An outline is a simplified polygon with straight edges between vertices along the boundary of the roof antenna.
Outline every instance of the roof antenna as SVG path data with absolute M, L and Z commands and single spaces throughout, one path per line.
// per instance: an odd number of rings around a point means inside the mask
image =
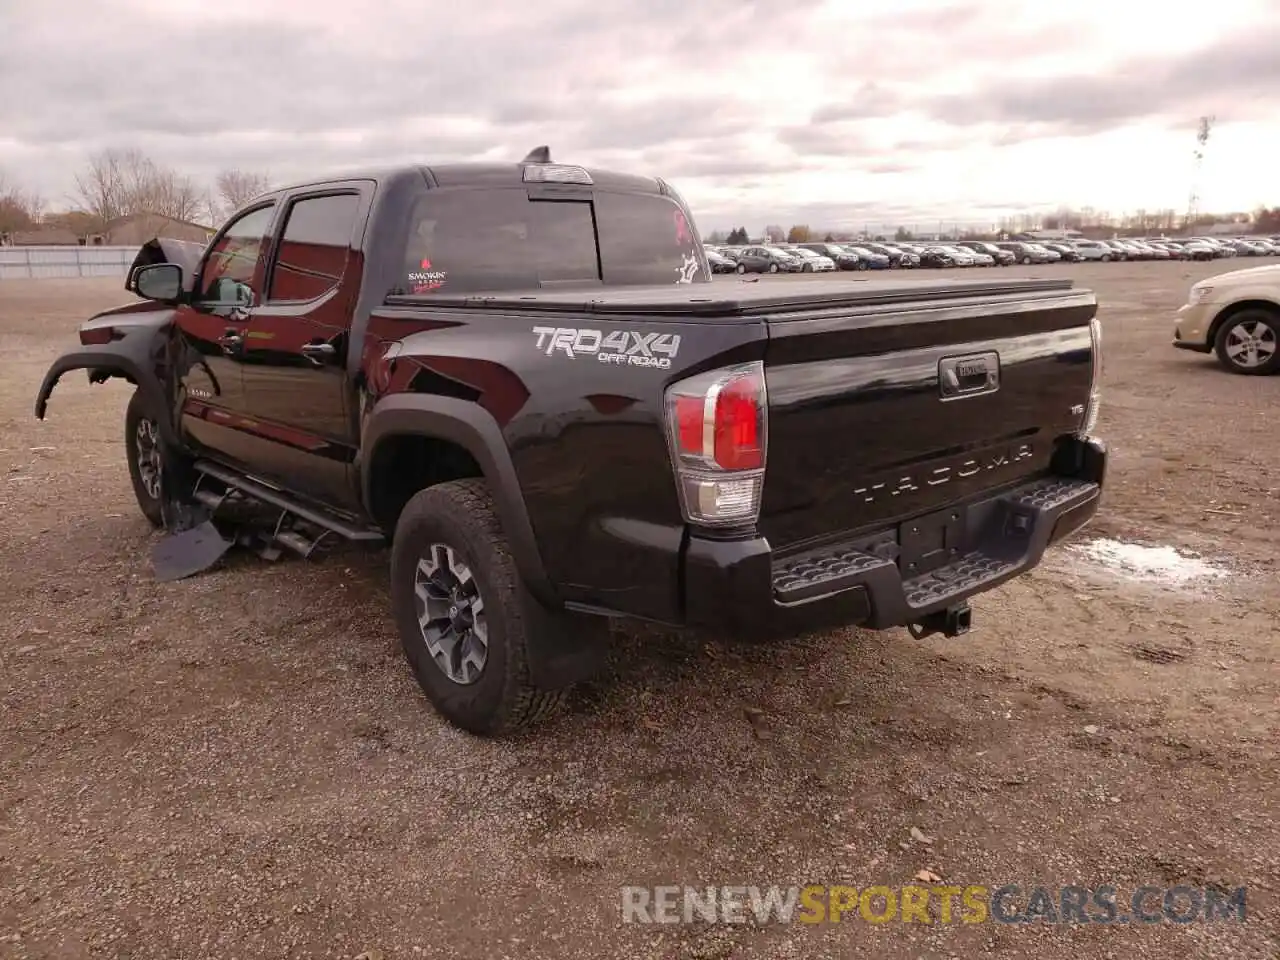
M 529 152 L 522 162 L 525 163 L 551 163 L 550 156 L 549 146 L 543 145 L 535 148 Z

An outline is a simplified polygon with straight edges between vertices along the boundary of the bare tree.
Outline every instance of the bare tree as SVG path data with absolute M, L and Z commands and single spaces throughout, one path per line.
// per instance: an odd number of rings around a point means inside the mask
M 85 169 L 76 175 L 77 199 L 80 207 L 94 218 L 98 228 L 124 214 L 127 201 L 124 168 L 126 160 L 124 153 L 113 150 L 106 150 L 90 156 Z
M 227 169 L 218 173 L 215 180 L 216 190 L 222 202 L 223 212 L 228 215 L 269 189 L 269 178 L 265 173 L 235 169 Z
M 8 181 L 4 174 L 0 171 L 0 233 L 7 233 L 17 230 L 29 229 L 39 223 L 43 212 L 44 200 L 33 192 L 26 191 Z
M 189 222 L 198 216 L 205 201 L 205 194 L 189 177 L 160 165 L 137 149 L 118 150 L 108 149 L 91 156 L 84 170 L 76 176 L 79 206 L 94 218 L 100 228 L 118 217 L 144 213 L 152 213 Z

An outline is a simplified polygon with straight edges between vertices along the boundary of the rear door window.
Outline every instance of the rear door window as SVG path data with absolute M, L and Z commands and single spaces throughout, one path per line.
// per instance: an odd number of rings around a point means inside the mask
M 268 299 L 275 301 L 308 301 L 322 296 L 342 282 L 360 199 L 357 193 L 302 198 L 294 202 L 289 210 L 268 289 Z

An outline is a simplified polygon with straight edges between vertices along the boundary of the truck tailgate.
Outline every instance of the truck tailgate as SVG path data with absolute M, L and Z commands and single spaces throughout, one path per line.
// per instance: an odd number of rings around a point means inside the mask
M 1047 472 L 1057 443 L 1080 428 L 1091 391 L 1092 344 L 1089 324 L 1097 309 L 1094 294 L 1060 285 L 1029 285 L 1019 290 L 992 285 L 969 296 L 932 298 L 925 292 L 914 302 L 866 302 L 849 307 L 766 316 L 769 335 L 765 358 L 769 408 L 767 468 L 759 527 L 776 552 L 850 540 L 850 534 L 875 530 Z

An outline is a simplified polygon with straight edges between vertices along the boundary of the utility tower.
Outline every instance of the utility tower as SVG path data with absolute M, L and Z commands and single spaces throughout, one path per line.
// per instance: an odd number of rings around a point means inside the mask
M 1214 122 L 1216 118 L 1212 116 L 1201 116 L 1199 120 L 1196 141 L 1196 146 L 1193 156 L 1192 183 L 1185 221 L 1186 228 L 1192 227 L 1199 212 L 1199 194 L 1201 173 L 1206 145 Z

